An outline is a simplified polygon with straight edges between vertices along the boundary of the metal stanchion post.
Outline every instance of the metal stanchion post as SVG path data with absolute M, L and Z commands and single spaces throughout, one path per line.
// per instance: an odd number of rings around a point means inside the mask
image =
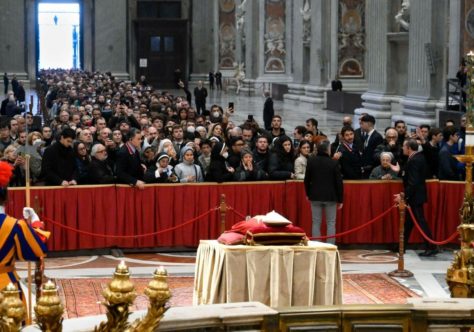
M 221 194 L 219 210 L 220 210 L 221 220 L 221 233 L 224 233 L 226 229 L 226 219 L 227 205 L 225 199 L 225 194 Z
M 406 216 L 406 203 L 404 197 L 404 193 L 400 193 L 400 201 L 398 206 L 399 212 L 399 251 L 398 266 L 397 270 L 391 272 L 387 274 L 392 277 L 412 277 L 413 273 L 405 269 L 404 264 L 404 228 Z

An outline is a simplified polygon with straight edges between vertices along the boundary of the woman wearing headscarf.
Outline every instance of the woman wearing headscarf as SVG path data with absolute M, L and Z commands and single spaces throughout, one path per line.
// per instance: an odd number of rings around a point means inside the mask
M 227 161 L 228 153 L 228 149 L 225 143 L 220 142 L 216 142 L 212 149 L 211 154 L 211 160 L 209 168 L 209 172 L 207 173 L 206 180 L 209 181 L 221 182 L 232 181 L 235 170 L 229 165 Z
M 234 173 L 234 181 L 257 181 L 266 179 L 266 174 L 263 170 L 259 169 L 253 160 L 253 156 L 251 151 L 247 149 L 243 149 L 241 152 L 241 160 L 239 166 Z
M 203 182 L 203 178 L 202 171 L 200 166 L 194 163 L 194 152 L 191 146 L 186 145 L 181 149 L 180 158 L 180 163 L 176 166 L 174 170 L 180 182 L 185 183 L 199 182 Z
M 166 153 L 170 157 L 169 164 L 173 166 L 177 165 L 179 161 L 178 158 L 176 151 L 170 139 L 164 139 L 160 141 L 160 142 L 157 153 L 158 154 L 162 152 Z
M 380 155 L 380 162 L 381 164 L 373 169 L 370 175 L 369 179 L 388 180 L 392 180 L 399 179 L 398 174 L 400 170 L 399 164 L 393 166 L 392 161 L 394 157 L 391 152 L 382 152 Z
M 173 170 L 173 166 L 169 165 L 170 157 L 164 152 L 162 152 L 157 155 L 155 165 L 148 168 L 144 176 L 144 181 L 147 183 L 175 183 L 179 181 Z
M 270 179 L 275 180 L 286 180 L 295 178 L 294 169 L 294 152 L 293 145 L 291 140 L 288 136 L 284 135 L 275 139 L 273 151 L 271 153 L 269 159 L 269 171 Z

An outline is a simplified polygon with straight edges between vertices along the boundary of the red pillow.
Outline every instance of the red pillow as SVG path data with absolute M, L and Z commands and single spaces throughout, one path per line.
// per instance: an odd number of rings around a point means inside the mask
M 228 231 L 224 232 L 226 233 L 221 234 L 217 241 L 222 244 L 228 245 L 232 245 L 243 244 L 244 242 L 245 235 L 236 232 Z
M 245 235 L 250 228 L 258 226 L 263 224 L 258 220 L 254 218 L 251 218 L 251 219 L 238 222 L 232 226 L 231 230 L 229 231 L 234 232 L 236 232 Z

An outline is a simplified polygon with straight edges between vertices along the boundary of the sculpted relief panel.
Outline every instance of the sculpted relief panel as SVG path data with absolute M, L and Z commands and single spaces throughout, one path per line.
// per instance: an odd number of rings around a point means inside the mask
M 234 67 L 236 47 L 236 31 L 235 8 L 235 0 L 219 0 L 219 69 L 233 69 Z
M 339 24 L 338 33 L 338 76 L 342 78 L 364 78 L 365 54 L 365 0 L 339 0 L 338 20 Z
M 286 55 L 286 0 L 265 0 L 265 11 L 264 15 L 265 19 L 264 30 L 264 62 L 265 64 L 264 69 L 265 73 L 284 73 L 286 69 L 285 59 Z

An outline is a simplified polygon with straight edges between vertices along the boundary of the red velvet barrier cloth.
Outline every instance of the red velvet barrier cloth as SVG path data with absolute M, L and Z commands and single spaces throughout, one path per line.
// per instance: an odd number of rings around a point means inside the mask
M 216 239 L 221 233 L 220 215 L 218 211 L 214 211 L 193 223 L 173 231 L 153 236 L 123 239 L 95 237 L 66 230 L 47 222 L 48 218 L 65 225 L 89 232 L 112 235 L 136 235 L 155 232 L 181 224 L 218 206 L 221 193 L 225 194 L 227 204 L 244 215 L 264 214 L 272 210 L 277 211 L 311 234 L 311 214 L 310 205 L 305 196 L 303 183 L 299 181 L 282 182 L 236 183 L 216 184 L 212 183 L 194 184 L 149 185 L 143 190 L 121 185 L 114 186 L 32 187 L 31 200 L 33 207 L 39 208 L 38 214 L 46 221 L 47 229 L 53 233 L 48 245 L 51 251 L 105 248 L 111 247 L 132 248 L 187 246 L 196 247 L 201 239 Z M 393 205 L 393 196 L 403 189 L 400 181 L 346 181 L 344 185 L 344 207 L 337 214 L 337 232 L 343 232 L 362 224 L 386 211 Z M 458 210 L 461 205 L 464 191 L 464 183 L 429 181 L 427 185 L 429 201 L 425 206 L 425 216 L 436 240 L 444 240 L 455 231 L 459 223 Z M 390 214 L 372 225 L 359 231 L 336 239 L 339 244 L 361 244 L 394 243 L 398 241 L 398 210 L 394 209 Z M 9 189 L 8 213 L 20 218 L 25 202 L 25 192 L 23 188 Z M 226 230 L 242 219 L 229 210 L 226 220 Z M 414 230 L 410 242 L 422 242 L 421 236 Z

